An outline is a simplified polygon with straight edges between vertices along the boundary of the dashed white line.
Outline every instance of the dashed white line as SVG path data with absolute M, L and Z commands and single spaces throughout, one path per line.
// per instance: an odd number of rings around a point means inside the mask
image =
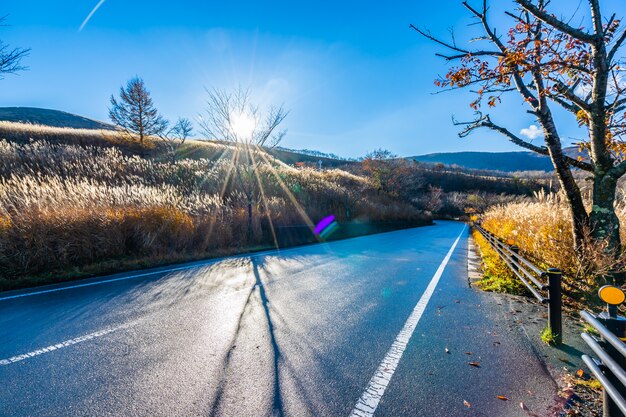
M 125 329 L 135 324 L 133 322 L 95 332 L 72 339 L 64 341 L 60 343 L 42 348 L 23 354 L 4 359 L 0 359 L 0 366 L 4 366 L 28 359 L 47 353 L 100 337 L 101 337 L 119 330 Z
M 450 259 L 452 254 L 465 230 L 465 226 L 451 247 L 432 278 L 428 286 L 387 353 L 383 359 L 351 413 L 349 417 L 369 417 L 373 416 L 386 389 L 393 375 L 415 329 Z

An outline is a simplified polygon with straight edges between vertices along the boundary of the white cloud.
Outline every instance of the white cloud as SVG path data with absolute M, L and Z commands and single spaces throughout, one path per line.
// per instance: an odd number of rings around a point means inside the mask
M 520 134 L 532 140 L 543 136 L 543 133 L 537 126 L 533 124 L 528 127 L 529 128 L 524 128 L 520 130 Z
M 575 92 L 575 94 L 582 98 L 584 98 L 591 92 L 592 88 L 592 86 L 588 84 L 579 84 L 576 88 L 574 92 Z

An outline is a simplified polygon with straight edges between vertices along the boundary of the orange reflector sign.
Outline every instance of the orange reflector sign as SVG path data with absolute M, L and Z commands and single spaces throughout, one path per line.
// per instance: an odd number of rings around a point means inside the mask
M 626 296 L 621 289 L 611 285 L 605 285 L 599 289 L 598 294 L 601 300 L 608 304 L 613 305 L 618 305 L 624 302 L 626 298 Z

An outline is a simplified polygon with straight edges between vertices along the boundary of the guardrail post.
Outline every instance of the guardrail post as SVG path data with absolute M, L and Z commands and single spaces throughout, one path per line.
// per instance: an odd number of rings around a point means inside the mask
M 519 263 L 518 255 L 519 253 L 519 248 L 517 245 L 513 245 L 509 247 L 511 248 L 510 249 L 513 254 L 512 257 L 515 261 Z M 516 265 L 512 265 L 512 269 L 513 268 L 518 271 L 518 267 Z
M 626 319 L 622 317 L 618 317 L 610 309 L 609 312 L 602 312 L 597 318 L 606 328 L 623 340 L 626 338 Z M 603 417 L 622 417 L 623 413 L 619 409 L 615 403 L 605 390 L 603 390 Z M 602 337 L 602 347 L 610 356 L 622 369 L 626 369 L 626 358 L 609 343 L 604 342 L 606 341 Z M 603 371 L 607 378 L 619 392 L 624 397 L 626 397 L 626 389 L 619 379 L 609 371 Z
M 547 272 L 548 279 L 549 305 L 549 325 L 557 345 L 562 343 L 562 298 L 561 289 L 562 271 L 556 268 L 550 268 Z

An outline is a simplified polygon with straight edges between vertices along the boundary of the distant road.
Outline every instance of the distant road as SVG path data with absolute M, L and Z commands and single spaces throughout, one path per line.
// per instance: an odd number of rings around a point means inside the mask
M 519 402 L 543 417 L 554 401 L 556 387 L 522 334 L 508 322 L 492 296 L 467 286 L 467 227 L 459 222 L 439 222 L 434 226 L 399 231 L 310 246 L 126 274 L 21 292 L 0 293 L 0 415 L 23 416 L 372 416 L 453 416 L 528 417 Z

